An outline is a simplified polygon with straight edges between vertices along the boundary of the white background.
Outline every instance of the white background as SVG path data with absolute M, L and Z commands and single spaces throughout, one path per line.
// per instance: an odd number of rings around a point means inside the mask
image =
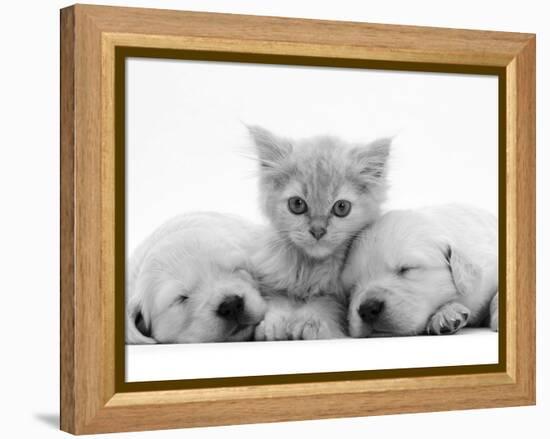
M 498 363 L 498 334 L 487 328 L 467 328 L 450 337 L 430 337 L 424 336 L 354 339 L 291 341 L 183 344 L 145 345 L 126 345 L 126 381 L 155 381 L 198 378 L 248 376 L 362 370 L 396 369 Z
M 21 1 L 4 4 L 0 17 L 0 28 L 3 54 L 0 72 L 0 145 L 3 155 L 0 165 L 0 183 L 3 205 L 0 230 L 3 310 L 2 315 L 3 343 L 0 380 L 2 390 L 0 396 L 2 418 L 0 433 L 6 437 L 56 437 L 64 434 L 57 431 L 59 377 L 59 249 L 59 137 L 58 133 L 59 71 L 58 8 L 69 4 L 62 1 Z M 384 437 L 431 438 L 497 437 L 501 438 L 542 437 L 547 430 L 550 411 L 550 393 L 548 376 L 550 345 L 548 341 L 549 321 L 542 312 L 548 308 L 550 250 L 549 234 L 543 226 L 550 221 L 547 191 L 549 182 L 548 121 L 549 35 L 545 2 L 532 0 L 516 1 L 491 1 L 465 0 L 459 3 L 454 2 L 390 0 L 384 2 L 271 0 L 265 1 L 110 1 L 111 4 L 347 20 L 530 32 L 537 32 L 538 106 L 538 198 L 538 269 L 538 364 L 537 368 L 538 406 L 511 408 L 288 423 L 121 434 L 112 437 L 149 437 L 225 438 L 237 435 L 241 438 L 318 437 L 373 438 Z
M 350 141 L 367 143 L 379 137 L 393 137 L 388 179 L 390 183 L 387 208 L 405 208 L 453 202 L 473 204 L 496 213 L 498 189 L 498 80 L 496 76 L 397 72 L 373 70 L 148 59 L 127 60 L 127 247 L 130 252 L 155 228 L 174 215 L 188 211 L 211 210 L 239 214 L 252 220 L 261 221 L 257 199 L 257 164 L 253 159 L 255 151 L 244 124 L 258 124 L 284 136 L 297 137 L 330 134 Z

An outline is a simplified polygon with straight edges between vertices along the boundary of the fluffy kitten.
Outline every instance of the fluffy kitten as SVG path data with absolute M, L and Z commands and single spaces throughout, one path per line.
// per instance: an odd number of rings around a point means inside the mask
M 368 144 L 350 144 L 333 137 L 317 137 L 296 141 L 278 137 L 261 127 L 253 126 L 249 130 L 255 144 L 260 165 L 260 188 L 261 206 L 271 225 L 253 258 L 257 277 L 260 282 L 262 293 L 270 303 L 264 320 L 257 329 L 256 338 L 261 340 L 333 338 L 345 336 L 343 329 L 346 297 L 339 279 L 348 247 L 354 236 L 378 217 L 386 192 L 386 166 L 391 140 L 381 139 Z

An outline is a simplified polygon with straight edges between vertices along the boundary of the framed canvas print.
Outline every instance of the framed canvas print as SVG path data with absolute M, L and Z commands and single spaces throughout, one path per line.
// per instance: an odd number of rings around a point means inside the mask
M 82 5 L 61 10 L 61 429 L 77 434 L 534 404 L 535 398 L 535 36 L 528 34 L 431 28 Z

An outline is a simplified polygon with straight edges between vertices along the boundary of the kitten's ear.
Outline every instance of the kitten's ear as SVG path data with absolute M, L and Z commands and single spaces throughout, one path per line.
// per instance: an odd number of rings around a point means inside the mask
M 292 146 L 289 141 L 276 136 L 269 131 L 259 126 L 247 126 L 249 132 L 254 142 L 262 169 L 273 169 L 278 167 L 281 163 L 292 151 Z
M 352 149 L 351 154 L 352 159 L 361 177 L 367 181 L 375 183 L 384 177 L 386 171 L 389 154 L 392 141 L 392 138 L 380 138 L 364 146 L 359 146 Z

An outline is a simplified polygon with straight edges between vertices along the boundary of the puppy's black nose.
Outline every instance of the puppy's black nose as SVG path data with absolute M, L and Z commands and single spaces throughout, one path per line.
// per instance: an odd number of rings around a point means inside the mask
M 312 226 L 309 231 L 311 235 L 315 237 L 315 239 L 319 240 L 325 235 L 327 231 L 326 228 L 318 226 Z
M 219 316 L 225 319 L 230 320 L 236 320 L 243 313 L 244 309 L 244 301 L 242 297 L 236 295 L 232 295 L 225 298 L 221 303 L 216 311 Z
M 377 319 L 383 310 L 385 306 L 384 301 L 377 299 L 368 299 L 360 305 L 358 309 L 358 313 L 361 318 L 364 322 L 371 323 Z

